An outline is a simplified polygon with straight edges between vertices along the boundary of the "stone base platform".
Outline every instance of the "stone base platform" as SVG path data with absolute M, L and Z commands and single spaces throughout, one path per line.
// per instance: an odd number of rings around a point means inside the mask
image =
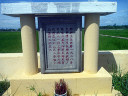
M 70 89 L 70 94 L 72 94 L 74 96 L 80 96 L 97 95 L 110 96 L 112 88 L 112 78 L 110 74 L 103 68 L 102 68 L 95 74 L 89 74 L 85 72 L 77 73 L 73 73 L 55 74 L 43 74 L 39 73 L 34 75 L 28 76 L 16 76 L 11 79 L 10 84 L 11 94 L 15 94 L 15 96 L 36 96 L 35 92 L 33 92 L 29 89 L 33 86 L 34 86 L 38 94 L 39 92 L 47 94 L 49 96 L 53 96 L 54 92 L 54 86 L 56 81 L 59 81 L 59 79 L 63 79 L 65 80 L 67 84 L 69 89 Z M 104 95 L 107 94 L 109 95 Z

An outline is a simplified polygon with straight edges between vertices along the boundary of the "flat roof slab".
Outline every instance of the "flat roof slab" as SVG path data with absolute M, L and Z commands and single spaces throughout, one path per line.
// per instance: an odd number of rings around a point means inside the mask
M 55 14 L 53 15 L 68 14 L 79 14 L 94 13 L 98 13 L 102 15 L 110 14 L 116 12 L 117 10 L 117 2 L 28 2 L 24 3 L 1 3 L 1 13 L 6 15 L 17 16 L 18 16 L 22 14 L 35 14 L 36 16 L 41 15 L 51 15 Z

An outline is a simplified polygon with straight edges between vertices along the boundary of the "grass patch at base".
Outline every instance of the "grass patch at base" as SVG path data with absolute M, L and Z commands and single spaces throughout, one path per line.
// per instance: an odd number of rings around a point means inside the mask
M 10 84 L 10 82 L 5 80 L 4 81 L 0 81 L 0 96 L 2 96 L 3 93 L 9 88 Z

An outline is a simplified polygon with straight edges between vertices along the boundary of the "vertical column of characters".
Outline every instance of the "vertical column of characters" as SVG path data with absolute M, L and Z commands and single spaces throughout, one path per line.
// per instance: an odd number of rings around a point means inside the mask
M 61 49 L 61 40 L 60 35 L 61 37 L 60 28 L 58 26 L 57 31 L 58 29 L 57 33 L 57 37 L 58 35 L 57 40 L 57 64 L 61 64 L 61 53 L 60 55 Z
M 64 28 L 62 24 L 60 30 L 61 36 L 60 34 L 61 40 L 60 39 L 61 43 L 61 47 L 60 45 L 61 49 L 61 64 L 65 64 L 65 47 L 64 42 L 65 44 L 64 33 Z
M 69 45 L 70 51 L 69 52 L 70 56 L 70 60 L 69 64 L 73 64 L 74 56 L 74 47 L 73 46 L 75 42 L 72 42 L 74 41 L 72 40 L 76 38 L 73 38 L 73 33 L 75 33 L 72 31 L 74 31 L 72 27 L 73 26 L 70 26 L 69 31 L 70 36 L 69 37 Z
M 64 29 L 62 25 L 60 27 L 60 47 L 59 45 L 60 49 L 60 64 L 64 64 Z
M 52 55 L 53 53 L 52 58 L 52 64 L 56 64 L 57 62 L 56 58 L 57 59 L 56 53 L 57 55 L 56 50 L 56 30 L 53 25 L 51 29 L 52 31 L 52 48 L 53 50 Z
M 46 51 L 48 61 L 47 59 L 48 66 L 50 63 L 51 65 L 50 59 L 52 59 L 48 57 L 52 54 L 50 54 L 52 51 L 52 37 L 51 28 L 47 26 L 46 29 L 46 36 L 47 40 L 46 38 L 47 46 L 46 47 L 47 53 Z
M 65 54 L 65 60 L 66 62 L 64 63 L 69 64 L 69 57 L 70 59 L 69 54 L 69 28 L 68 27 L 70 26 L 66 25 L 65 32 L 66 30 L 65 35 L 65 52 L 66 56 Z
M 60 46 L 60 38 L 59 34 L 60 36 L 59 30 L 59 26 L 55 26 L 57 27 L 56 30 L 56 58 L 57 56 L 56 60 L 56 64 L 59 64 L 60 62 L 60 51 L 59 46 L 60 48 L 59 44 Z

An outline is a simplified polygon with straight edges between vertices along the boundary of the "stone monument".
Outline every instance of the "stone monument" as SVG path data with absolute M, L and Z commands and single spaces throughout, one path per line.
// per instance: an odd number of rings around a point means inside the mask
M 99 2 L 96 0 L 98 2 L 23 2 L 15 3 L 17 2 L 9 3 L 2 3 L 1 8 L 2 14 L 16 17 L 20 17 L 21 26 L 21 30 L 22 44 L 24 64 L 22 65 L 24 69 L 24 76 L 17 76 L 12 78 L 10 82 L 11 94 L 15 93 L 15 95 L 20 96 L 30 96 L 31 92 L 30 92 L 25 88 L 34 85 L 38 89 L 43 89 L 42 91 L 49 95 L 49 96 L 53 96 L 54 92 L 53 88 L 55 81 L 61 79 L 65 79 L 73 95 L 77 94 L 82 96 L 85 95 L 90 95 L 94 94 L 95 95 L 99 94 L 100 95 L 102 94 L 107 96 L 111 95 L 112 82 L 112 78 L 110 74 L 103 68 L 98 69 L 98 57 L 99 35 L 99 30 L 100 16 L 110 14 L 116 12 L 117 6 L 117 2 Z M 39 27 L 40 62 L 38 62 L 37 56 L 36 34 L 35 21 L 35 17 L 38 17 Z M 82 32 L 81 24 L 81 20 L 83 15 L 85 17 L 85 21 L 84 48 L 84 57 L 81 57 L 81 30 Z M 38 63 L 41 65 L 41 72 L 37 70 L 39 69 Z M 47 74 L 41 74 L 45 72 Z
M 81 56 L 81 37 L 82 25 L 81 27 L 82 21 L 82 17 L 80 16 L 56 16 L 54 17 L 40 17 L 38 18 L 39 24 L 40 27 L 39 27 L 40 49 L 41 67 L 41 71 L 42 73 L 47 72 L 45 73 L 56 72 L 77 72 L 81 71 L 82 67 L 81 62 L 82 61 Z

